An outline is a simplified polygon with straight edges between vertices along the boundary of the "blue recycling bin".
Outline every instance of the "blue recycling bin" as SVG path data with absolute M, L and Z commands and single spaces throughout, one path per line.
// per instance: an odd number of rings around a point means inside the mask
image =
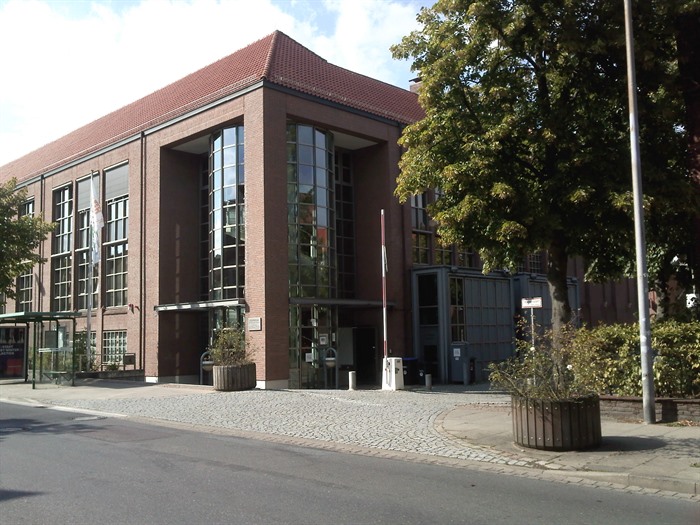
M 417 358 L 413 357 L 403 357 L 403 363 L 404 385 L 415 385 L 419 384 L 419 379 L 418 362 Z

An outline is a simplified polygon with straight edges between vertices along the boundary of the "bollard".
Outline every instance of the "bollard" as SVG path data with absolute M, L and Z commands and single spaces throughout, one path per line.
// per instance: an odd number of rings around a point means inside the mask
M 432 375 L 430 374 L 426 374 L 425 377 L 425 381 L 426 389 L 428 390 L 432 390 Z
M 348 377 L 349 383 L 349 390 L 351 390 L 351 391 L 356 389 L 356 372 L 354 371 L 349 371 L 348 375 L 350 376 Z

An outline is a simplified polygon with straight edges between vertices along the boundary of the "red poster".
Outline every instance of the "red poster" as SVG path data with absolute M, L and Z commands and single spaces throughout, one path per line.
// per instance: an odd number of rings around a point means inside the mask
M 26 327 L 13 327 L 0 327 L 0 377 L 23 377 L 24 373 L 24 364 L 27 334 Z

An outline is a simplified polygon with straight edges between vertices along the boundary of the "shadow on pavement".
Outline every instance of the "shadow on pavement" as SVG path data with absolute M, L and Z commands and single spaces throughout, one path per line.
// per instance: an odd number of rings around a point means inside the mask
M 643 451 L 659 449 L 667 446 L 667 443 L 663 440 L 651 437 L 623 436 L 612 436 L 604 435 L 600 446 L 595 450 L 602 451 L 617 451 L 622 452 Z

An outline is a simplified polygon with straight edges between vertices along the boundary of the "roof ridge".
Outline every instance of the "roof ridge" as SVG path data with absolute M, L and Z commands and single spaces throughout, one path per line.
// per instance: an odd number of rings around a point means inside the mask
M 272 67 L 273 57 L 278 41 L 280 35 L 284 35 L 279 30 L 275 30 L 272 34 L 271 41 L 268 50 L 265 61 L 265 65 L 262 74 L 262 78 L 267 79 L 269 78 L 269 74 Z

